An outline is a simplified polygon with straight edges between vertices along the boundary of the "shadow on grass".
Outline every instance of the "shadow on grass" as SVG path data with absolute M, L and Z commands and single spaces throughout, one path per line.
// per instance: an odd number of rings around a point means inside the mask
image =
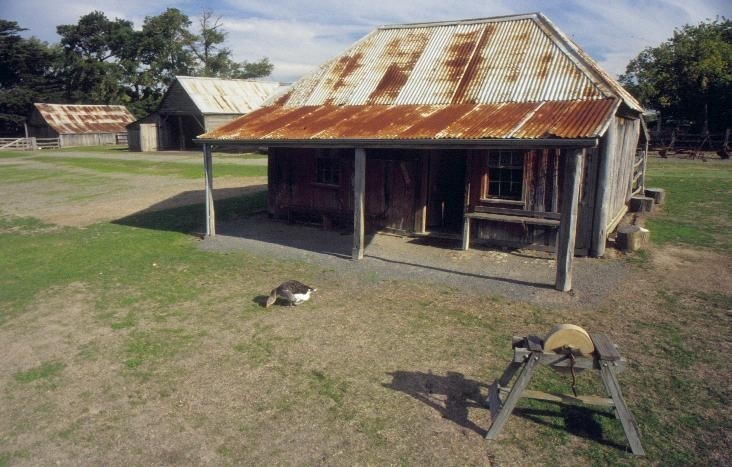
M 613 420 L 616 419 L 611 413 L 577 405 L 565 404 L 559 404 L 551 402 L 542 403 L 551 406 L 558 405 L 558 410 L 531 408 L 517 408 L 513 411 L 514 415 L 551 428 L 560 431 L 565 431 L 573 435 L 591 440 L 597 443 L 625 451 L 629 450 L 626 445 L 617 443 L 605 437 L 603 428 L 596 417 L 601 417 Z
M 144 210 L 114 221 L 114 224 L 164 231 L 170 231 L 202 236 L 205 231 L 205 221 L 204 190 L 194 190 L 180 193 L 173 197 L 155 204 Z M 229 222 L 266 209 L 266 191 L 260 186 L 254 187 L 219 189 L 214 190 L 216 221 Z
M 487 430 L 479 426 L 469 419 L 469 408 L 483 408 L 482 397 L 479 389 L 486 386 L 476 381 L 465 378 L 463 374 L 455 372 L 448 372 L 446 376 L 441 376 L 430 373 L 398 371 L 389 374 L 392 378 L 392 382 L 383 386 L 393 390 L 403 392 L 433 408 L 445 418 L 463 427 L 473 431 L 481 436 L 485 436 Z
M 488 410 L 484 403 L 486 397 L 481 394 L 481 388 L 489 388 L 486 384 L 465 378 L 463 374 L 456 372 L 449 372 L 444 376 L 420 372 L 396 371 L 388 374 L 392 377 L 392 383 L 382 385 L 390 389 L 403 392 L 434 409 L 447 419 L 484 437 L 489 427 L 482 428 L 469 419 L 469 409 L 483 409 Z M 574 405 L 542 402 L 551 406 L 558 406 L 558 410 L 539 408 L 516 408 L 512 415 L 520 417 L 545 426 L 591 440 L 600 444 L 626 451 L 628 447 L 606 438 L 603 428 L 596 417 L 601 417 L 616 420 L 610 412 Z

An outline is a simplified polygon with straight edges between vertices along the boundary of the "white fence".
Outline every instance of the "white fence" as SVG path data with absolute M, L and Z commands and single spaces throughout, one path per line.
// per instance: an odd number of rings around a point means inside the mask
M 42 138 L 30 137 L 28 138 L 22 137 L 20 138 L 0 138 L 0 151 L 7 150 L 32 150 L 56 148 L 60 148 L 59 138 Z

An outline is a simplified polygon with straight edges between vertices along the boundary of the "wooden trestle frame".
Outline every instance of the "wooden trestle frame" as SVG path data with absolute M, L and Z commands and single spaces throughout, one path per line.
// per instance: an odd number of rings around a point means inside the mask
M 620 356 L 615 346 L 605 334 L 590 334 L 596 350 L 591 357 L 575 356 L 574 365 L 568 355 L 544 351 L 542 340 L 536 336 L 529 336 L 525 338 L 513 338 L 514 357 L 500 378 L 491 385 L 486 403 L 491 413 L 492 424 L 486 435 L 487 440 L 496 440 L 518 401 L 522 397 L 562 403 L 578 403 L 615 408 L 616 416 L 620 420 L 633 454 L 641 456 L 646 455 L 641 445 L 637 424 L 624 399 L 616 375 L 625 368 L 626 360 Z M 554 368 L 567 368 L 573 365 L 577 369 L 592 369 L 600 372 L 601 379 L 610 398 L 591 395 L 578 397 L 561 394 L 552 394 L 525 389 L 539 364 L 548 365 Z M 508 386 L 512 378 L 519 373 L 511 387 Z

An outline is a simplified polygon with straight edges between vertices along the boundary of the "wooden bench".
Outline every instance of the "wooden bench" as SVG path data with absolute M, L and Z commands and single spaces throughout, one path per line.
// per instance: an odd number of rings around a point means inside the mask
M 559 213 L 542 212 L 542 213 L 510 209 L 492 208 L 484 208 L 476 207 L 476 211 L 468 212 L 464 212 L 464 222 L 462 250 L 469 250 L 471 221 L 474 219 L 501 222 L 537 225 L 552 228 L 558 228 L 560 224 Z

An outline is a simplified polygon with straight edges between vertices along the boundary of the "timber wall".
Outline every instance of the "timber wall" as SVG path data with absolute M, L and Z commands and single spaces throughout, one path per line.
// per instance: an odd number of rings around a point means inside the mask
M 620 117 L 616 117 L 612 124 L 615 125 L 616 136 L 608 173 L 609 178 L 606 196 L 602 201 L 608 204 L 608 214 L 605 227 L 609 233 L 617 224 L 619 218 L 627 209 L 627 205 L 632 193 L 632 187 L 633 169 L 640 130 L 640 120 Z

